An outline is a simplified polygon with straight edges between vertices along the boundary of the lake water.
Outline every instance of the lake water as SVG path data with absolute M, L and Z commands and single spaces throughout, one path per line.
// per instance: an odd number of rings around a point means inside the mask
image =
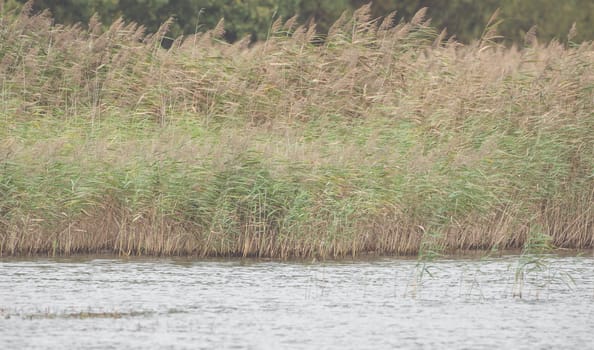
M 413 260 L 399 259 L 307 263 L 242 261 L 201 261 L 161 259 L 70 259 L 0 260 L 0 349 L 393 349 L 590 349 L 594 347 L 594 258 L 589 254 L 579 257 L 548 256 L 538 270 L 530 271 L 534 263 L 519 269 L 520 256 L 508 256 L 490 259 L 444 259 L 426 265 L 431 275 Z

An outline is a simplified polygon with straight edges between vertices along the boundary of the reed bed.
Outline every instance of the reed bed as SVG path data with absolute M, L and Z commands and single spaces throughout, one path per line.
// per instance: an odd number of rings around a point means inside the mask
M 504 47 L 498 43 L 494 19 L 476 43 L 464 46 L 431 27 L 422 10 L 410 22 L 396 21 L 394 14 L 382 19 L 370 18 L 368 5 L 337 21 L 326 36 L 317 35 L 314 24 L 297 26 L 294 19 L 273 22 L 268 40 L 250 44 L 246 39 L 233 44 L 223 42 L 224 22 L 210 31 L 176 39 L 169 50 L 160 45 L 170 23 L 165 23 L 157 33 L 147 35 L 141 26 L 119 20 L 106 29 L 94 18 L 87 25 L 55 26 L 47 13 L 32 14 L 27 6 L 20 14 L 3 14 L 0 20 L 0 255 L 100 253 L 146 255 L 243 256 L 281 258 L 330 258 L 365 254 L 416 254 L 428 247 L 448 250 L 521 248 L 535 230 L 549 236 L 556 247 L 592 248 L 594 241 L 594 45 L 569 43 L 539 43 L 531 31 L 523 47 Z

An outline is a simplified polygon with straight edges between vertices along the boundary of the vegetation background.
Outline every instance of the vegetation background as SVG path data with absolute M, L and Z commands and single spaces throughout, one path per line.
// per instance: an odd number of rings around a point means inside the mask
M 78 23 L 87 23 L 92 15 L 96 13 L 103 24 L 109 25 L 119 17 L 144 25 L 149 32 L 154 32 L 170 17 L 176 18 L 171 30 L 172 35 L 190 34 L 215 27 L 221 18 L 225 19 L 225 39 L 231 42 L 248 35 L 257 40 L 266 39 L 271 25 L 278 16 L 286 19 L 298 13 L 300 24 L 312 20 L 316 22 L 318 32 L 324 34 L 344 11 L 350 12 L 369 2 L 365 0 L 342 0 L 328 1 L 306 0 L 196 0 L 189 1 L 167 0 L 67 0 L 63 1 L 37 0 L 34 5 L 36 10 L 49 9 L 57 23 L 69 24 Z M 446 28 L 450 34 L 455 34 L 459 41 L 466 42 L 479 38 L 491 14 L 499 7 L 503 21 L 499 27 L 499 33 L 509 42 L 520 43 L 532 26 L 537 25 L 539 38 L 545 41 L 553 39 L 565 40 L 565 34 L 575 21 L 577 28 L 576 42 L 594 39 L 594 0 L 451 0 L 447 1 L 431 0 L 375 0 L 372 4 L 372 15 L 376 17 L 388 15 L 392 11 L 398 11 L 398 17 L 409 21 L 420 8 L 429 7 L 427 18 L 432 18 L 433 26 L 439 29 Z M 7 8 L 13 8 L 27 0 L 6 0 L 3 5 Z

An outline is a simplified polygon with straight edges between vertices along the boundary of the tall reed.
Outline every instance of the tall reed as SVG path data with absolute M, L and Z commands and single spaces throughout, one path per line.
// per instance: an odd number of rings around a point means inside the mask
M 166 22 L 156 34 L 146 34 L 141 26 L 119 20 L 106 29 L 94 18 L 85 26 L 55 26 L 47 13 L 2 14 L 0 21 L 0 253 L 4 255 L 98 253 L 213 256 L 306 257 L 336 257 L 363 254 L 415 254 L 427 243 L 442 250 L 522 247 L 535 226 L 558 247 L 591 248 L 594 241 L 594 44 L 564 46 L 557 42 L 541 44 L 532 36 L 525 47 L 502 47 L 491 23 L 481 39 L 466 47 L 431 27 L 422 10 L 409 22 L 370 18 L 368 6 L 338 20 L 325 38 L 318 35 L 313 24 L 297 27 L 294 20 L 273 23 L 268 41 L 249 44 L 246 39 L 233 44 L 222 42 L 222 23 L 211 31 L 177 39 L 169 50 L 159 45 L 171 22 Z

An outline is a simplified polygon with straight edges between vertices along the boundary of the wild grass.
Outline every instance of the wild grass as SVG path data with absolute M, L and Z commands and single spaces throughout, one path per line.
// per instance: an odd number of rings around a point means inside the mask
M 594 44 L 566 45 L 555 42 L 541 44 L 532 36 L 524 48 L 499 46 L 493 20 L 481 39 L 466 47 L 431 28 L 422 10 L 409 22 L 396 22 L 394 16 L 372 20 L 367 6 L 337 21 L 326 38 L 316 34 L 314 25 L 297 27 L 294 20 L 273 23 L 267 42 L 229 44 L 222 41 L 223 23 L 208 32 L 177 39 L 167 51 L 159 45 L 170 23 L 165 23 L 157 33 L 148 35 L 138 25 L 119 20 L 106 29 L 94 19 L 87 25 L 55 26 L 48 14 L 32 14 L 26 6 L 21 14 L 2 13 L 0 19 L 0 249 L 1 255 L 98 253 L 213 256 L 300 257 L 338 257 L 362 254 L 437 254 L 445 250 L 520 248 L 536 226 L 557 247 L 588 248 L 594 244 Z

